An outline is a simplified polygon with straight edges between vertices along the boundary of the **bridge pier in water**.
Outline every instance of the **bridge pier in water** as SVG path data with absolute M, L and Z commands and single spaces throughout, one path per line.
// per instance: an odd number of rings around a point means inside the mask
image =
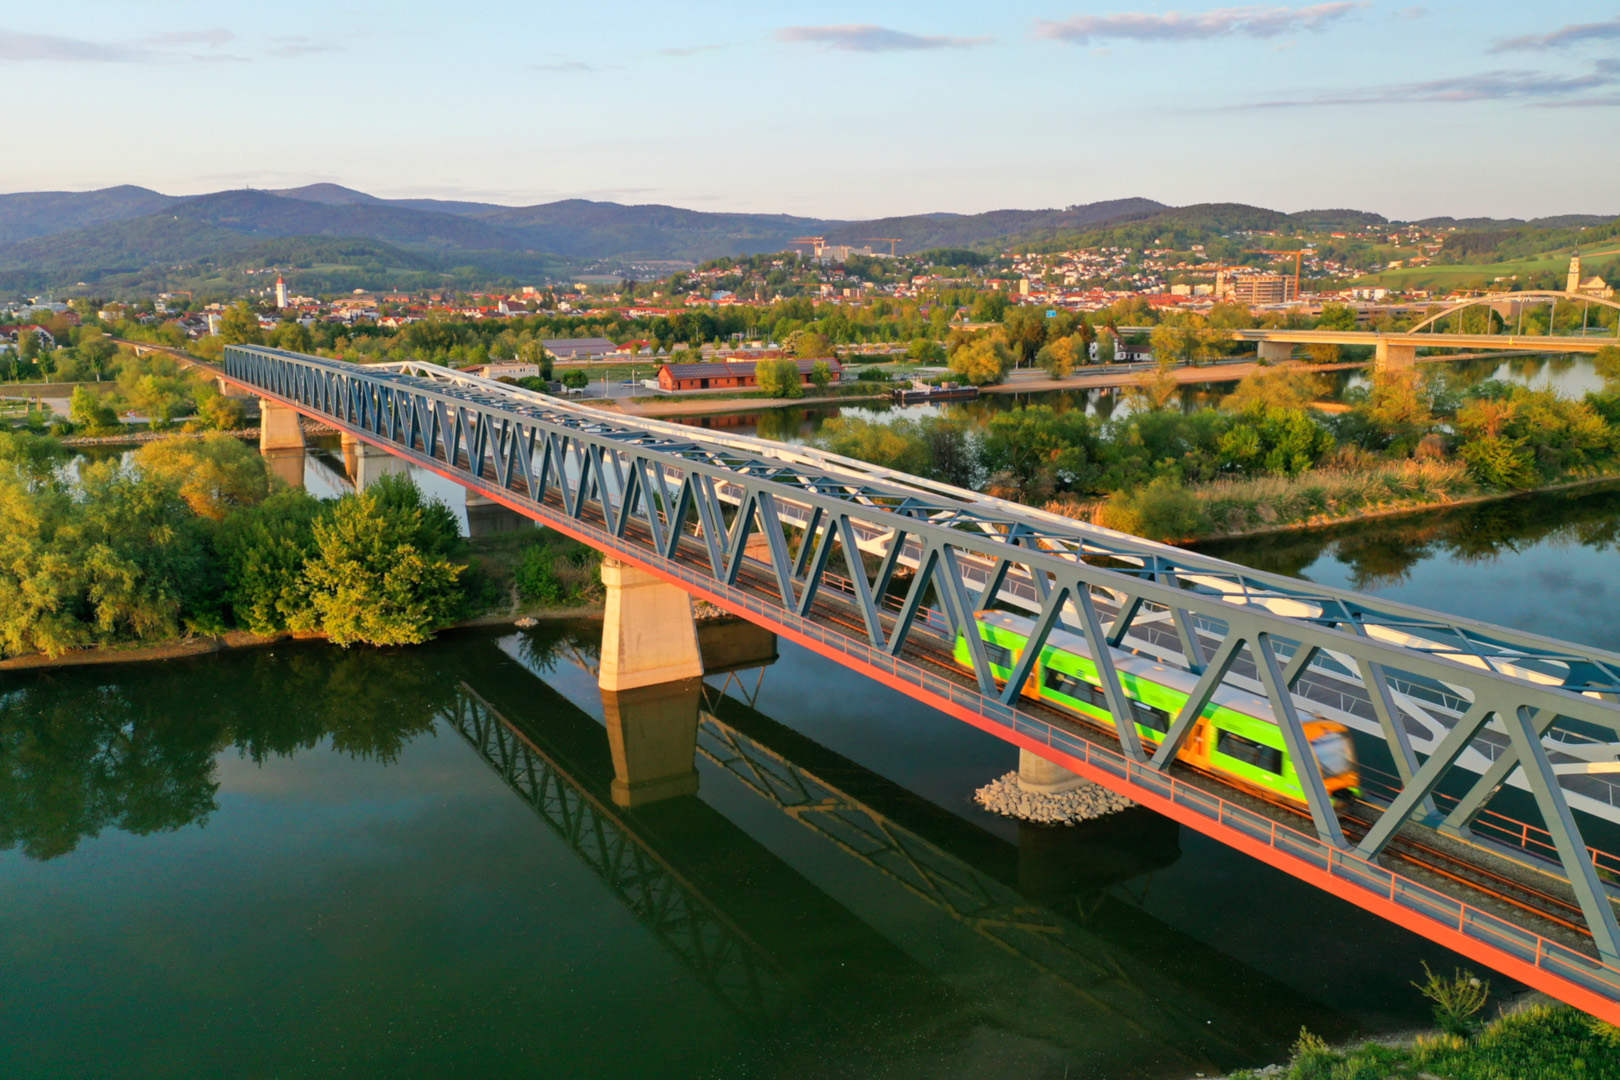
M 297 410 L 266 398 L 260 398 L 259 403 L 260 452 L 273 475 L 292 487 L 303 488 L 304 482 L 305 442 Z
M 1289 361 L 1292 357 L 1294 347 L 1292 343 L 1286 342 L 1262 340 L 1257 343 L 1257 357 L 1260 363 L 1281 363 Z
M 344 432 L 341 438 L 341 446 L 345 469 L 357 492 L 367 490 L 384 476 L 406 472 L 408 467 L 404 459 Z
M 1020 748 L 1019 756 L 1018 785 L 1022 790 L 1034 794 L 1059 794 L 1074 790 L 1086 782 L 1082 777 L 1024 748 Z
M 1416 345 L 1379 340 L 1375 347 L 1375 372 L 1409 371 L 1415 369 L 1416 355 Z
M 650 685 L 702 678 L 704 669 L 688 593 L 639 568 L 609 557 L 602 563 L 601 578 L 607 591 L 598 685 L 605 691 L 617 692 Z

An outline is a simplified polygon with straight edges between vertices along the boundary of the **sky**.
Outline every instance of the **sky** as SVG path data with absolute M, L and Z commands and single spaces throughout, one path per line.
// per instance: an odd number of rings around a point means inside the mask
M 1400 218 L 1620 212 L 1620 1 L 1420 3 L 1359 0 L 1238 6 L 1049 0 L 809 3 L 721 0 L 693 3 L 289 0 L 0 0 L 0 98 L 10 106 L 13 136 L 0 161 L 0 191 L 82 190 L 130 182 L 173 194 L 334 182 L 386 197 L 460 198 L 523 206 L 567 197 L 851 219 L 910 213 L 1053 207 L 1140 195 L 1172 204 L 1233 200 L 1287 211 L 1348 207 Z

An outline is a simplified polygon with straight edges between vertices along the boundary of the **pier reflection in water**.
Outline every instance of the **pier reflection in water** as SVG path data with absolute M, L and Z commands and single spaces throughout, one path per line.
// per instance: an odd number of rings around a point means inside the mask
M 289 645 L 172 663 L 8 674 L 0 697 L 0 927 L 9 955 L 0 969 L 0 1059 L 9 1075 L 360 1075 L 797 1076 L 897 1076 L 1088 1075 L 1166 1077 L 1276 1059 L 1303 1024 L 1331 1037 L 1414 1018 L 1365 1010 L 1330 977 L 1303 993 L 1297 979 L 1221 949 L 1219 924 L 1248 917 L 1240 906 L 1177 918 L 1176 875 L 1207 877 L 1216 892 L 1245 887 L 1270 921 L 1288 886 L 1245 861 L 1220 863 L 1172 824 L 1140 810 L 1075 830 L 1022 829 L 973 811 L 958 778 L 1012 753 L 965 725 L 907 714 L 889 692 L 838 678 L 821 660 L 791 647 L 763 674 L 745 667 L 673 694 L 603 697 L 594 684 L 595 625 L 462 634 L 407 653 Z M 692 739 L 653 749 L 624 734 L 639 725 L 660 733 L 690 712 Z M 1350 932 L 1390 948 L 1410 941 L 1346 910 Z M 647 787 L 637 761 L 668 778 L 681 751 L 689 780 Z M 845 755 L 846 724 L 868 728 L 861 752 Z M 918 796 L 944 782 L 955 798 Z

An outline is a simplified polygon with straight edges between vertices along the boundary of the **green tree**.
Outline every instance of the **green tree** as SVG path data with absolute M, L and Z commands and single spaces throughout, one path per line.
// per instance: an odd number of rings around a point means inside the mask
M 560 379 L 561 384 L 567 389 L 583 389 L 589 384 L 589 377 L 584 370 L 575 368 L 563 373 Z
M 312 524 L 316 553 L 303 570 L 309 593 L 309 607 L 296 624 L 322 630 L 330 640 L 345 647 L 359 642 L 380 645 L 416 644 L 430 639 L 434 630 L 452 618 L 459 600 L 458 581 L 463 569 L 434 548 L 442 547 L 442 529 L 436 528 L 418 491 L 413 498 L 382 482 L 373 489 L 343 499 Z
M 945 359 L 944 349 L 938 342 L 921 337 L 911 339 L 907 349 L 907 358 L 911 360 L 926 363 L 936 363 Z
M 197 515 L 217 521 L 223 520 L 231 510 L 260 503 L 269 493 L 269 481 L 263 458 L 237 438 L 221 433 L 213 433 L 201 439 L 169 438 L 145 445 L 135 454 L 135 463 L 146 474 L 169 482 Z
M 1029 406 L 995 414 L 984 429 L 980 442 L 980 459 L 992 493 L 1028 502 L 1039 502 L 1057 491 L 1088 490 L 1098 475 L 1099 442 L 1095 428 L 1082 410 L 1072 410 L 1060 413 L 1048 406 Z
M 224 344 L 263 344 L 263 336 L 256 312 L 245 302 L 241 302 L 226 310 L 221 319 L 218 335 Z
M 797 361 L 783 358 L 772 360 L 762 360 L 756 363 L 755 370 L 757 387 L 769 397 L 790 399 L 802 396 L 803 390 Z
M 1357 328 L 1357 314 L 1355 309 L 1349 305 L 1329 303 L 1324 305 L 1317 322 L 1318 329 L 1352 331 Z
M 76 386 L 70 399 L 70 417 L 73 423 L 86 434 L 97 435 L 115 432 L 122 428 L 115 411 L 86 386 Z
M 1259 370 L 1241 380 L 1233 393 L 1222 400 L 1221 408 L 1232 411 L 1241 411 L 1253 405 L 1262 405 L 1268 408 L 1303 409 L 1322 396 L 1323 390 L 1319 377 L 1304 369 L 1303 365 L 1291 361 L 1274 367 Z
M 1595 372 L 1604 379 L 1608 389 L 1612 391 L 1620 390 L 1620 346 L 1609 345 L 1599 349 L 1593 358 Z
M 828 357 L 832 355 L 831 341 L 826 334 L 809 331 L 800 331 L 795 337 L 792 343 L 793 355 L 799 359 L 811 359 Z
M 1007 309 L 1002 321 L 1002 331 L 1008 347 L 1012 351 L 1016 367 L 1028 364 L 1034 359 L 1047 340 L 1048 326 L 1043 310 L 1026 306 L 1020 306 Z
M 831 367 L 825 360 L 815 360 L 812 366 L 808 376 L 813 386 L 819 391 L 824 391 L 834 379 Z
M 304 568 L 317 554 L 313 523 L 323 512 L 322 503 L 301 489 L 285 489 L 270 496 L 257 506 L 235 512 L 222 522 L 215 541 L 222 563 L 226 600 L 237 623 L 256 633 L 268 634 L 287 630 L 294 622 L 306 622 L 310 607 L 309 586 L 304 577 Z

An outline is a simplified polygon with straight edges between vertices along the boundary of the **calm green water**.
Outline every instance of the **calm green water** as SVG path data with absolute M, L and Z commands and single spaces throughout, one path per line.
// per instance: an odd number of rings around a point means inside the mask
M 453 633 L 422 649 L 386 651 L 286 645 L 181 661 L 0 675 L 0 1073 L 6 1077 L 706 1077 L 1181 1077 L 1279 1060 L 1303 1024 L 1332 1039 L 1423 1024 L 1426 1010 L 1409 983 L 1421 966 L 1461 963 L 1441 949 L 1144 811 L 1074 830 L 1021 827 L 975 809 L 971 789 L 1015 766 L 1006 744 L 787 644 L 760 682 L 712 680 L 711 721 L 699 735 L 699 792 L 632 811 L 614 809 L 606 712 L 592 673 L 597 627 L 585 624 Z M 1620 649 L 1613 613 L 1620 491 L 1545 497 L 1211 549 L 1233 559 Z M 468 716 L 495 726 L 527 739 L 481 748 L 463 734 Z

